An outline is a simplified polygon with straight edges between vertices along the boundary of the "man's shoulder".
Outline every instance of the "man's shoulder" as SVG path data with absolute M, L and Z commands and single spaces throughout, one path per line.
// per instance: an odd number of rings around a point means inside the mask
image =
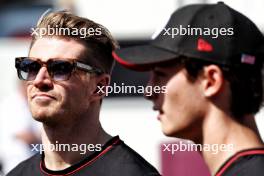
M 9 176 L 17 176 L 30 175 L 34 174 L 37 168 L 39 168 L 40 163 L 41 159 L 41 155 L 40 154 L 36 154 L 31 157 L 20 163 L 6 175 Z
M 235 162 L 235 166 L 238 171 L 238 172 L 245 173 L 244 175 L 258 176 L 262 176 L 264 172 L 264 153 L 262 155 L 260 154 L 255 154 L 246 156 L 242 158 L 241 159 L 241 160 L 236 163 Z M 264 152 L 264 150 L 262 151 Z
M 223 176 L 236 175 L 245 176 L 249 175 L 254 176 L 262 176 L 264 172 L 264 149 L 251 149 L 243 151 L 237 153 L 237 154 L 232 157 L 223 165 L 221 171 L 222 169 Z
M 105 159 L 112 163 L 112 169 L 119 169 L 119 171 L 124 173 L 124 175 L 130 174 L 131 175 L 150 175 L 148 176 L 155 175 L 160 175 L 156 169 L 148 162 L 141 156 L 135 151 L 127 145 L 122 141 L 119 144 L 112 148 L 114 149 L 105 154 Z

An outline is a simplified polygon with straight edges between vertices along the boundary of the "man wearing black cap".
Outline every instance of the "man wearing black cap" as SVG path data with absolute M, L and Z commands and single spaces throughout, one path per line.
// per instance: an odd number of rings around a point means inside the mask
M 259 176 L 264 174 L 264 153 L 263 144 L 255 123 L 254 116 L 260 109 L 263 97 L 262 82 L 262 67 L 264 43 L 264 37 L 252 21 L 240 13 L 222 3 L 189 5 L 174 12 L 167 24 L 155 39 L 148 45 L 122 49 L 112 53 L 116 60 L 123 65 L 131 69 L 143 71 L 151 70 L 151 76 L 148 86 L 167 86 L 166 94 L 153 94 L 147 98 L 155 103 L 153 109 L 159 111 L 158 119 L 160 120 L 164 134 L 171 136 L 190 139 L 196 143 L 205 146 L 219 146 L 218 151 L 201 150 L 203 156 L 210 169 L 211 174 L 225 176 Z

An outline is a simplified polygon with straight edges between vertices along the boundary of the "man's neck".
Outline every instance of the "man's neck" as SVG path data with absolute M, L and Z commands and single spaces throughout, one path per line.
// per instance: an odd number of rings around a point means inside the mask
M 96 146 L 97 143 L 102 145 L 112 137 L 106 133 L 102 128 L 99 121 L 93 122 L 88 119 L 92 119 L 94 117 L 84 117 L 79 119 L 70 125 L 65 126 L 65 124 L 62 125 L 50 126 L 43 124 L 42 138 L 42 142 L 44 146 L 48 147 L 54 145 L 52 146 L 57 146 L 65 144 L 69 146 L 78 146 L 78 150 L 81 145 L 92 145 Z M 45 160 L 45 165 L 48 169 L 53 170 L 62 170 L 80 161 L 93 152 L 88 150 L 84 151 L 76 151 L 76 149 L 73 151 L 67 151 L 68 147 L 65 152 L 59 149 L 61 151 L 47 149 L 44 151 L 45 155 L 44 162 Z
M 209 167 L 211 174 L 215 174 L 220 167 L 226 160 L 239 151 L 252 148 L 256 148 L 263 147 L 263 144 L 257 132 L 253 129 L 236 121 L 231 117 L 224 113 L 219 111 L 220 112 L 215 112 L 208 116 L 205 121 L 203 125 L 203 141 L 200 141 L 204 144 L 212 146 L 214 145 L 218 145 L 218 149 L 221 149 L 225 144 L 225 150 L 218 150 L 217 152 L 209 151 L 203 151 L 202 154 L 206 162 Z M 247 116 L 246 118 L 254 121 L 254 116 Z

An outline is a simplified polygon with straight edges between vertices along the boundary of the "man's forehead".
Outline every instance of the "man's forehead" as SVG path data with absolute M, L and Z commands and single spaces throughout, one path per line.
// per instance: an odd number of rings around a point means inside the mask
M 56 37 L 46 37 L 38 39 L 37 39 L 30 50 L 29 55 L 31 57 L 41 58 L 47 60 L 51 58 L 59 58 L 76 59 L 80 58 L 86 51 L 86 48 L 84 44 L 76 40 L 72 39 L 64 39 Z

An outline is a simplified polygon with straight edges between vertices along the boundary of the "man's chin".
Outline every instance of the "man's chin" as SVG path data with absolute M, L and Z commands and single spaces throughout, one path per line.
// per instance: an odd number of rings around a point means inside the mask
M 51 117 L 46 114 L 44 115 L 34 114 L 32 115 L 35 120 L 41 122 L 50 121 Z
M 34 120 L 35 120 L 42 123 L 43 125 L 50 126 L 56 126 L 59 122 L 59 121 L 56 117 L 52 116 L 54 117 L 49 116 L 45 115 L 47 116 L 33 116 Z
M 40 106 L 36 104 L 32 103 L 31 105 L 30 103 L 30 110 L 32 115 L 34 119 L 38 121 L 42 121 L 46 119 L 50 119 L 51 117 L 56 116 L 56 107 L 52 106 Z
M 169 137 L 174 137 L 175 133 L 174 131 L 168 128 L 164 127 L 162 127 L 162 130 L 163 134 Z
M 41 122 L 45 121 L 50 117 L 45 116 L 41 116 L 33 115 L 34 120 Z
M 185 130 L 175 129 L 177 128 L 163 126 L 162 129 L 163 134 L 169 137 L 184 138 L 188 137 L 187 136 L 185 132 Z
M 49 109 L 40 108 L 38 109 L 31 110 L 31 113 L 33 117 L 36 121 L 43 122 L 51 121 L 55 120 L 56 115 L 57 116 L 55 112 L 50 111 Z

